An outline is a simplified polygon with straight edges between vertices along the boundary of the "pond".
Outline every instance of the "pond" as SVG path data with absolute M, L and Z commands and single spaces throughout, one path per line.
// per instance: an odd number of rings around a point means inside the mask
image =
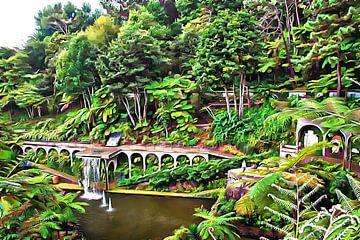
M 112 205 L 115 210 L 114 212 L 106 212 L 106 208 L 100 208 L 101 200 L 97 201 L 89 201 L 90 206 L 86 207 L 86 213 L 79 217 L 80 227 L 87 240 L 116 240 L 120 239 L 133 240 L 156 240 L 161 239 L 172 234 L 173 230 L 183 225 L 187 225 L 202 220 L 193 216 L 194 208 L 202 206 L 205 208 L 210 209 L 215 200 L 203 199 L 197 199 L 170 197 L 147 196 L 139 195 L 110 194 L 112 201 Z

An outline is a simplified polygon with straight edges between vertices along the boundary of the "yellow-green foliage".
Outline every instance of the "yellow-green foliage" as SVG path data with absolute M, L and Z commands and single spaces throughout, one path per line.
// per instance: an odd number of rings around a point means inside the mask
M 89 40 L 91 42 L 95 44 L 100 46 L 105 45 L 111 41 L 112 39 L 116 37 L 119 30 L 119 26 L 115 24 L 113 20 L 108 16 L 100 16 L 94 23 L 94 24 L 90 26 L 86 29 L 85 34 Z

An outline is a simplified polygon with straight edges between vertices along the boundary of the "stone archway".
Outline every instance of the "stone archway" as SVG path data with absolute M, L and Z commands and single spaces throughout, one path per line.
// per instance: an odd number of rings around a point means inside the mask
M 116 175 L 115 177 L 116 163 L 117 165 L 116 161 L 111 160 L 111 161 L 108 162 L 107 167 L 107 181 L 108 185 L 107 187 L 108 189 L 112 187 L 112 183 L 114 183 L 114 181 L 116 185 Z
M 11 148 L 12 150 L 16 155 L 20 155 L 24 153 L 24 152 L 23 148 L 17 145 L 15 145 Z
M 334 158 L 345 160 L 348 160 L 348 157 L 351 156 L 351 138 L 352 134 L 350 133 L 345 133 L 341 130 L 334 133 L 327 132 L 324 136 L 324 140 L 326 140 L 333 144 L 332 148 L 328 148 L 324 149 L 324 156 Z
M 46 149 L 41 147 L 39 147 L 36 149 L 35 156 L 37 160 L 38 161 L 43 162 L 40 160 L 45 160 L 46 163 L 47 155 L 48 155 Z
M 162 166 L 159 168 L 164 169 L 164 168 L 166 169 L 170 169 L 174 168 L 175 164 L 174 163 L 174 157 L 170 154 L 167 153 L 161 156 L 161 164 L 158 165 Z
M 133 176 L 136 172 L 137 171 L 139 171 L 141 175 L 142 174 L 144 173 L 144 156 L 143 158 L 142 154 L 138 153 L 134 152 L 136 153 L 132 153 L 129 158 L 129 177 Z
M 187 155 L 183 154 L 177 157 L 177 163 L 180 165 L 184 164 L 186 165 L 190 165 L 190 162 L 191 160 Z
M 323 129 L 315 124 L 308 124 L 301 127 L 301 128 L 297 130 L 296 143 L 299 149 L 305 148 L 319 142 L 323 140 L 323 136 L 324 134 Z
M 195 155 L 197 156 L 194 156 L 193 161 L 192 160 L 193 164 L 198 164 L 202 162 L 207 161 L 207 159 L 203 156 L 199 155 Z
M 160 161 L 158 156 L 156 154 L 152 153 L 148 153 L 148 155 L 147 153 L 145 157 L 146 167 L 148 169 L 152 169 L 149 171 L 154 172 L 159 170 L 159 161 Z

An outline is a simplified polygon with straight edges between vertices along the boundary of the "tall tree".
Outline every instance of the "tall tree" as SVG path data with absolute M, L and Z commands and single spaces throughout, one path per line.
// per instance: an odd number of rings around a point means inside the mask
M 68 49 L 62 51 L 56 63 L 56 85 L 57 89 L 66 94 L 71 95 L 81 95 L 84 106 L 89 109 L 91 105 L 91 96 L 95 90 L 95 84 L 97 76 L 96 68 L 95 67 L 96 51 L 85 35 L 80 34 L 80 35 L 71 40 Z
M 257 30 L 257 22 L 255 18 L 245 11 L 232 12 L 234 11 L 225 10 L 218 13 L 204 31 L 202 31 L 196 52 L 196 62 L 193 68 L 193 71 L 198 81 L 213 88 L 220 87 L 224 88 L 228 115 L 231 116 L 229 93 L 229 88 L 233 88 L 233 102 L 236 114 L 241 118 L 243 114 L 244 99 L 248 81 L 250 76 L 255 72 L 258 64 L 258 60 L 262 51 L 262 44 L 258 41 L 260 34 Z M 237 87 L 238 89 L 239 104 L 237 104 Z
M 165 52 L 161 48 L 164 36 L 168 33 L 168 29 L 158 24 L 153 16 L 144 7 L 139 10 L 131 12 L 129 19 L 120 29 L 117 39 L 113 40 L 109 47 L 108 52 L 99 56 L 96 66 L 100 74 L 103 84 L 109 85 L 113 92 L 120 94 L 119 99 L 125 106 L 132 124 L 136 126 L 136 121 L 141 122 L 146 121 L 146 115 L 147 97 L 143 87 L 151 80 L 156 80 L 166 75 L 169 62 Z M 135 117 L 132 115 L 128 95 L 133 92 L 135 105 L 134 107 Z M 144 106 L 142 110 L 142 106 L 141 96 L 144 96 Z
M 307 86 L 315 92 L 321 92 L 325 93 L 331 89 L 336 88 L 338 96 L 341 96 L 343 87 L 349 87 L 354 82 L 349 80 L 358 81 L 358 76 L 360 72 L 360 56 L 358 50 L 360 45 L 359 36 L 359 30 L 360 22 L 359 18 L 360 8 L 350 1 L 349 3 L 340 3 L 329 6 L 327 5 L 317 11 L 321 11 L 313 21 L 310 17 L 304 26 L 295 29 L 295 33 L 301 36 L 304 41 L 302 45 L 305 53 L 302 58 L 297 61 L 298 68 L 302 70 L 306 74 L 309 72 L 318 72 L 318 75 L 312 76 L 314 80 Z
M 89 4 L 85 4 L 80 8 L 78 8 L 70 2 L 69 2 L 64 5 L 58 3 L 51 5 L 46 6 L 43 10 L 38 12 L 37 16 L 35 16 L 36 25 L 37 27 L 34 36 L 36 39 L 43 40 L 47 36 L 51 36 L 55 32 L 59 32 L 63 34 L 67 34 L 83 30 L 94 22 L 96 18 L 100 16 L 99 10 L 96 10 L 93 14 L 91 11 L 91 7 Z

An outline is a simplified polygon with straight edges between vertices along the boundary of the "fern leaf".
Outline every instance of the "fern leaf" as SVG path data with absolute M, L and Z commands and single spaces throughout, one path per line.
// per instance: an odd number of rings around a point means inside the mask
M 308 188 L 315 178 L 316 177 L 312 177 L 305 182 L 305 183 L 300 186 L 299 191 L 302 192 L 307 188 Z M 299 183 L 301 180 L 302 179 L 299 179 Z M 306 176 L 301 176 L 304 177 Z
M 269 207 L 265 207 L 264 209 L 267 210 L 277 216 L 283 219 L 292 224 L 296 224 L 296 221 L 292 218 L 287 215 L 286 215 L 275 210 Z
M 313 202 L 309 205 L 303 210 L 300 212 L 300 216 L 303 216 L 303 214 L 307 213 L 308 210 L 312 208 L 314 208 L 324 199 L 328 197 L 326 195 L 322 195 L 322 196 L 317 199 L 317 200 Z
M 235 210 L 238 215 L 242 216 L 247 215 L 251 215 L 254 211 L 255 204 L 254 203 L 251 199 L 250 197 L 250 193 L 249 192 L 247 193 L 237 201 L 234 207 Z
M 304 203 L 312 196 L 317 192 L 319 191 L 320 187 L 318 184 L 315 188 L 314 188 L 301 199 L 301 202 Z
M 275 188 L 281 193 L 288 196 L 293 198 L 294 200 L 296 196 L 296 195 L 294 191 L 287 189 L 283 188 L 280 186 L 276 184 L 272 184 L 271 186 Z
M 263 224 L 272 229 L 276 231 L 281 232 L 285 234 L 288 234 L 288 232 L 274 225 L 267 222 L 262 221 L 262 225 Z
M 337 234 L 337 231 L 341 229 L 342 231 L 344 228 L 350 221 L 349 219 L 345 219 L 344 221 L 337 225 L 333 228 L 331 227 L 333 226 L 329 226 L 330 230 L 331 229 L 326 236 L 326 237 L 330 237 L 331 236 L 335 233 Z
M 268 195 L 271 191 L 275 191 L 269 186 L 274 183 L 281 177 L 281 173 L 272 173 L 274 174 L 269 174 L 252 186 L 249 192 L 250 192 L 250 198 L 252 199 L 259 209 L 263 209 L 265 205 L 266 206 L 270 204 L 271 199 L 268 198 Z
M 322 235 L 324 235 L 324 233 L 325 233 L 327 229 L 319 225 L 313 224 L 312 222 L 308 221 L 302 226 L 301 225 L 300 232 L 304 232 L 307 227 L 309 227 L 313 230 L 311 231 L 316 231 Z
M 342 193 L 340 190 L 336 189 L 335 190 L 337 197 L 338 198 L 341 205 L 344 209 L 348 211 L 352 211 L 353 209 L 352 204 L 352 200 Z
M 360 202 L 360 186 L 359 182 L 356 181 L 351 175 L 347 174 L 346 173 L 347 180 L 348 178 L 349 183 L 352 188 L 355 195 L 358 201 L 359 200 Z
M 349 236 L 350 232 L 357 232 L 359 228 L 357 227 L 351 226 L 349 226 L 346 228 L 337 235 L 334 240 L 344 240 L 348 239 L 348 234 Z
M 297 206 L 294 204 L 290 202 L 277 197 L 275 195 L 271 194 L 269 194 L 269 198 L 270 196 L 276 204 L 277 202 L 277 204 L 290 210 L 297 210 Z

